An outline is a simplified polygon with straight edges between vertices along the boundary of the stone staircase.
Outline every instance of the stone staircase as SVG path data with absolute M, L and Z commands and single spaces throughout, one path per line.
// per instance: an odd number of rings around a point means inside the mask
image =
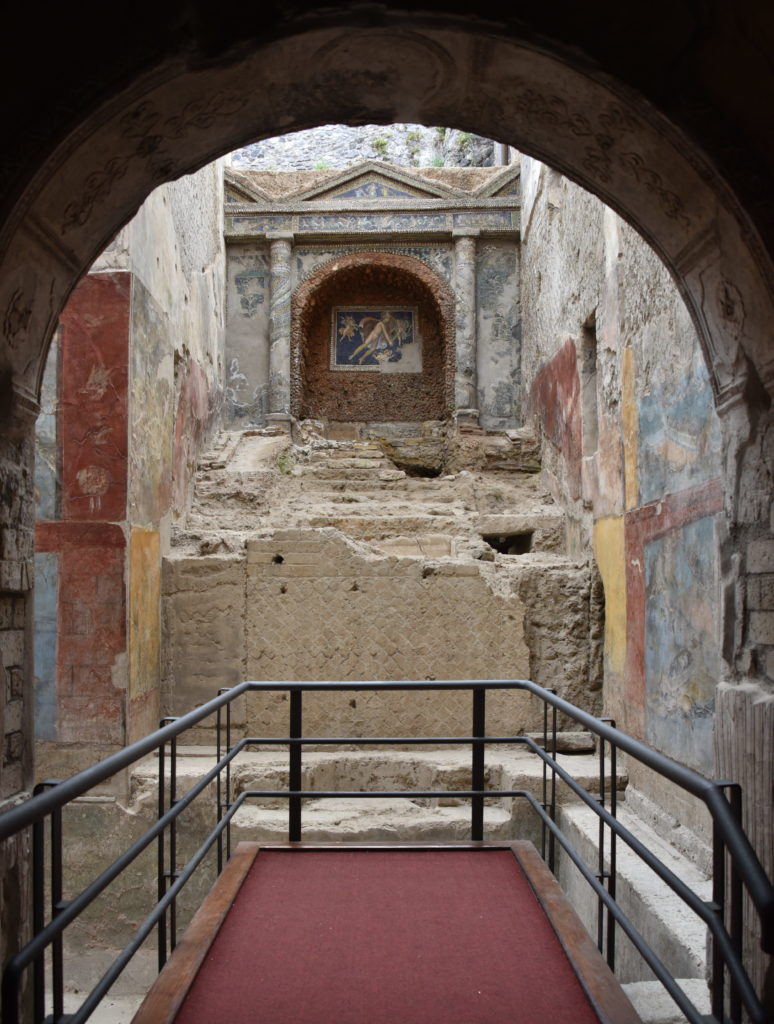
M 199 466 L 192 509 L 165 562 L 165 628 L 169 639 L 167 693 L 170 707 L 183 712 L 231 679 L 512 677 L 525 674 L 594 712 L 599 693 L 588 683 L 599 675 L 600 591 L 587 566 L 567 556 L 564 519 L 537 473 L 535 446 L 528 437 L 473 434 L 462 438 L 453 452 L 436 436 L 334 439 L 302 429 L 296 443 L 277 429 L 221 435 Z M 304 802 L 304 838 L 313 841 L 402 839 L 436 841 L 469 837 L 469 804 L 451 799 L 342 799 Z M 468 788 L 469 750 L 308 751 L 304 757 L 304 785 L 310 788 Z M 623 858 L 627 899 L 654 944 L 693 989 L 701 989 L 705 951 L 695 928 L 683 929 L 662 912 L 663 893 Z M 525 802 L 492 798 L 485 805 L 485 835 L 493 839 L 526 838 L 539 842 L 539 829 Z M 540 762 L 524 752 L 487 752 L 488 786 L 540 791 Z M 234 819 L 234 839 L 283 840 L 287 829 L 287 807 L 281 800 L 246 805 Z M 235 791 L 286 785 L 285 759 L 270 750 L 242 755 L 233 772 Z M 341 730 L 366 728 L 365 735 L 389 735 L 395 709 L 370 706 L 377 722 L 364 716 L 359 697 L 340 705 Z M 627 963 L 625 974 L 644 1020 L 679 1020 L 653 996 L 649 973 Z M 199 747 L 186 749 L 177 773 L 183 790 L 210 764 L 212 735 L 201 731 Z M 563 794 L 563 817 L 592 863 L 594 838 L 583 808 Z M 131 807 L 155 806 L 155 765 L 149 761 L 131 777 Z M 574 773 L 593 791 L 597 761 L 589 752 L 565 756 Z M 234 726 L 250 735 L 282 734 L 248 710 L 235 713 Z M 509 637 L 520 629 L 522 638 L 501 666 L 485 660 L 493 649 L 509 650 Z M 431 720 L 448 735 L 447 710 L 436 702 L 425 709 Z M 508 732 L 536 729 L 536 723 L 520 711 Z M 454 648 L 468 648 L 477 638 L 482 642 L 460 669 Z M 451 652 L 446 660 L 433 657 L 434 630 Z M 398 734 L 423 734 L 427 726 L 421 714 Z M 240 639 L 233 624 L 252 615 L 256 624 Z M 673 850 L 680 873 L 692 874 L 690 859 Z M 582 908 L 588 903 L 569 877 L 562 879 Z M 305 703 L 306 734 L 318 735 L 314 711 L 309 722 Z M 210 672 L 205 664 L 211 647 L 219 652 Z M 286 705 L 280 708 L 279 729 L 285 732 Z M 402 627 L 416 634 L 402 644 Z M 327 645 L 335 634 L 344 650 Z M 596 911 L 586 906 L 591 928 Z M 436 616 L 453 606 L 452 617 Z M 619 773 L 621 796 L 627 779 Z
M 174 547 L 210 553 L 217 533 L 221 550 L 237 548 L 250 534 L 265 527 L 332 527 L 361 540 L 384 540 L 390 535 L 452 532 L 458 539 L 472 540 L 479 556 L 487 551 L 482 535 L 531 534 L 530 551 L 564 553 L 564 518 L 536 476 L 534 452 L 493 463 L 502 468 L 473 471 L 465 468 L 444 475 L 426 467 L 438 461 L 436 445 L 423 465 L 417 453 L 406 455 L 405 449 L 427 450 L 427 440 L 407 437 L 397 441 L 359 440 L 336 441 L 315 436 L 304 444 L 294 445 L 286 435 L 265 431 L 222 433 L 202 460 L 196 477 L 193 503 L 185 527 L 173 534 Z M 396 452 L 410 469 L 406 473 L 384 451 Z M 483 460 L 475 456 L 466 459 L 471 465 Z

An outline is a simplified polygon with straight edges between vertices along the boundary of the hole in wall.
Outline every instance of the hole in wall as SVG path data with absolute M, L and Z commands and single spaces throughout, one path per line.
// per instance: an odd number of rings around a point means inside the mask
M 285 560 L 281 554 L 275 554 L 272 559 L 272 564 L 283 564 Z
M 396 467 L 404 471 L 408 477 L 427 478 L 438 478 L 441 474 L 441 469 L 434 467 L 423 465 L 407 465 L 393 458 L 392 460 Z
M 521 555 L 532 551 L 533 531 L 525 531 L 520 533 L 504 534 L 482 534 L 482 539 L 492 548 L 499 553 L 509 555 Z

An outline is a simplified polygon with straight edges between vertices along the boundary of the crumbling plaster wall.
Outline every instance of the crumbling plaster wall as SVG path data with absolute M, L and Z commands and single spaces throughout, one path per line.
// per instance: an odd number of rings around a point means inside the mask
M 218 163 L 155 191 L 80 282 L 61 317 L 62 326 L 49 358 L 43 391 L 45 415 L 38 434 L 38 470 L 36 685 L 40 773 L 66 772 L 93 761 L 98 748 L 119 746 L 156 728 L 159 715 L 161 557 L 172 521 L 186 512 L 191 474 L 215 424 L 222 394 L 224 314 L 224 246 L 222 238 L 222 168 Z
M 555 496 L 569 514 L 569 547 L 591 546 L 601 573 L 606 597 L 605 704 L 620 726 L 668 754 L 710 775 L 714 772 L 713 735 L 715 692 L 721 671 L 720 632 L 719 539 L 723 534 L 720 431 L 705 363 L 692 322 L 665 268 L 635 232 L 592 196 L 534 160 L 523 161 L 524 188 L 522 305 L 524 316 L 524 373 L 530 413 L 544 438 L 544 460 Z

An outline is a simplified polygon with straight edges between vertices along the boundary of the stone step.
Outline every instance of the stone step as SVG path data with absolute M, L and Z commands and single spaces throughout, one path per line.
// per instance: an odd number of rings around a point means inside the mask
M 456 746 L 441 749 L 313 750 L 304 752 L 302 767 L 303 787 L 308 789 L 357 791 L 379 789 L 391 791 L 430 790 L 434 789 L 463 790 L 471 787 L 471 753 L 469 747 Z M 523 745 L 512 749 L 496 748 L 488 750 L 485 768 L 486 785 L 492 789 L 523 789 L 538 794 L 542 787 L 542 761 Z M 246 750 L 232 762 L 231 777 L 234 795 L 249 789 L 281 789 L 288 784 L 288 755 L 274 750 Z M 215 752 L 213 746 L 182 746 L 178 749 L 177 774 L 178 795 L 185 793 L 214 764 Z M 145 803 L 155 795 L 158 779 L 158 763 L 154 755 L 133 767 L 130 777 L 130 798 L 133 803 Z M 598 783 L 598 760 L 594 754 L 558 754 L 559 761 L 588 790 L 595 793 Z M 438 800 L 443 806 L 467 805 L 467 800 L 451 797 Z M 619 767 L 616 787 L 621 791 L 628 781 L 625 771 Z M 282 798 L 265 799 L 264 803 L 273 808 L 286 806 Z M 501 806 L 510 807 L 511 797 L 490 798 Z M 562 799 L 575 799 L 567 790 Z
M 419 841 L 442 842 L 471 839 L 471 820 L 469 808 L 459 806 L 425 806 L 416 800 L 370 799 L 333 799 L 321 801 L 305 801 L 302 812 L 302 840 L 307 842 L 388 841 Z M 233 816 L 232 843 L 244 840 L 286 841 L 288 830 L 288 810 L 245 805 Z M 514 838 L 514 821 L 510 812 L 502 807 L 486 806 L 484 810 L 484 837 L 490 840 L 509 840 Z
M 344 491 L 351 491 L 384 502 L 384 494 L 396 492 L 404 490 L 403 478 L 391 478 L 381 479 L 372 477 L 365 479 L 354 479 L 337 476 L 324 480 L 304 479 L 301 484 L 303 491 L 312 492 L 322 500 L 326 494 L 334 495 Z
M 684 1024 L 685 1017 L 659 981 L 626 983 L 622 986 L 640 1018 L 643 1024 Z M 711 996 L 707 982 L 700 978 L 677 978 L 677 983 L 699 1011 L 709 1019 L 711 1011 Z
M 402 471 L 393 468 L 389 462 L 384 466 L 379 465 L 362 468 L 349 468 L 338 465 L 327 465 L 323 464 L 303 465 L 299 467 L 299 475 L 307 482 L 319 481 L 323 483 L 329 481 L 373 481 L 375 477 L 381 480 L 402 480 L 406 478 L 406 474 Z
M 686 906 L 622 841 L 617 842 L 617 898 L 642 934 L 675 977 L 701 979 L 706 978 L 707 928 Z M 624 805 L 619 806 L 619 820 L 705 901 L 712 898 L 712 884 L 689 858 L 659 836 Z M 586 863 L 597 869 L 598 819 L 587 806 L 579 804 L 561 807 L 560 822 L 563 830 Z M 597 901 L 592 891 L 571 863 L 560 854 L 557 874 L 560 882 L 590 933 L 596 934 Z M 631 944 L 618 928 L 616 946 L 616 976 L 623 982 L 655 982 L 654 976 Z
M 325 457 L 321 454 L 317 455 L 313 454 L 310 458 L 309 466 L 325 466 L 333 468 L 365 469 L 375 472 L 382 468 L 394 468 L 391 462 L 380 455 L 378 456 L 359 455 L 351 453 L 334 458 Z
M 470 800 L 456 797 L 412 798 L 411 790 L 465 791 L 471 787 L 471 756 L 469 748 L 456 747 L 439 750 L 307 751 L 303 758 L 302 787 L 309 790 L 356 792 L 380 790 L 407 793 L 406 799 L 396 797 L 305 799 L 302 812 L 303 838 L 310 841 L 424 840 L 438 842 L 470 838 Z M 492 749 L 487 754 L 485 778 L 489 789 L 525 790 L 542 800 L 542 761 L 522 746 L 514 750 Z M 485 800 L 485 838 L 501 840 L 527 839 L 540 847 L 542 824 L 524 798 L 492 797 Z M 264 750 L 242 752 L 231 765 L 232 800 L 247 790 L 279 790 L 288 787 L 287 754 Z M 266 797 L 248 800 L 235 816 L 232 843 L 242 839 L 286 841 L 288 826 L 287 799 Z M 157 805 L 158 759 L 150 758 L 133 768 L 130 778 L 130 808 L 133 814 L 150 814 Z M 181 796 L 209 770 L 214 762 L 213 747 L 180 747 L 177 765 L 177 797 Z M 585 754 L 559 755 L 560 763 L 592 793 L 598 788 L 598 764 L 596 756 Z M 215 810 L 215 784 L 186 813 L 187 828 L 204 833 L 211 827 Z M 567 802 L 575 799 L 567 787 L 559 787 L 558 800 Z M 619 769 L 616 786 L 622 791 L 628 779 Z

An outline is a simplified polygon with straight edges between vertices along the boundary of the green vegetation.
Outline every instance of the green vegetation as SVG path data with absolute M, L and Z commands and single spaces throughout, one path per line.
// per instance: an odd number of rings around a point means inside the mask
M 276 464 L 279 471 L 285 475 L 292 475 L 294 469 L 296 464 L 293 456 L 290 451 L 282 451 L 276 458 Z
M 380 136 L 372 140 L 371 145 L 376 154 L 382 159 L 386 158 L 389 141 L 389 134 L 385 136 Z
M 443 156 L 437 155 L 432 158 L 431 163 L 433 167 L 444 167 L 444 161 Z
M 458 138 L 456 145 L 457 149 L 462 153 L 463 153 L 470 149 L 472 142 L 472 135 L 468 132 L 461 132 Z
M 407 133 L 406 138 L 407 146 L 410 159 L 413 166 L 418 166 L 418 155 L 422 138 L 422 133 L 415 130 Z
M 313 165 L 313 169 L 319 170 L 330 169 L 330 164 L 324 159 L 316 161 Z

